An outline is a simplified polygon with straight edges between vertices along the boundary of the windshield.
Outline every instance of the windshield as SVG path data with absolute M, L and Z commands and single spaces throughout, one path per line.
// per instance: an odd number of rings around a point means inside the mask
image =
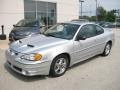
M 81 25 L 72 24 L 64 23 L 60 23 L 62 24 L 57 24 L 52 27 L 45 32 L 43 33 L 47 36 L 50 36 L 58 38 L 67 39 L 69 40 L 73 38 L 76 32 L 80 26 Z
M 35 27 L 39 25 L 39 22 L 36 20 L 22 20 L 15 25 L 15 26 L 24 27 Z

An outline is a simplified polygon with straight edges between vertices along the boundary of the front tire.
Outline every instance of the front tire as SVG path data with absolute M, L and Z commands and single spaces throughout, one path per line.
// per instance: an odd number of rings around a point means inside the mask
M 56 57 L 53 61 L 51 65 L 50 72 L 50 76 L 57 77 L 61 76 L 62 75 L 66 72 L 68 64 L 68 58 L 64 55 L 60 55 Z
M 104 56 L 108 56 L 109 55 L 111 50 L 112 44 L 108 42 L 105 47 L 104 50 L 105 51 L 101 54 Z

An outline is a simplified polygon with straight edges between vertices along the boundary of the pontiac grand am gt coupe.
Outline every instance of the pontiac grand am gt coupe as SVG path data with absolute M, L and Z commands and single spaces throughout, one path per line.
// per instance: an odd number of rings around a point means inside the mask
M 43 33 L 43 34 L 32 37 L 24 38 L 26 39 L 19 40 L 11 44 L 9 48 L 6 52 L 7 65 L 12 69 L 17 72 L 21 74 L 26 76 L 43 75 L 48 75 L 55 76 L 55 77 L 63 75 L 66 71 L 68 67 L 72 66 L 72 65 L 87 59 L 96 55 L 102 54 L 101 55 L 105 56 L 109 55 L 111 48 L 114 43 L 114 35 L 112 31 L 103 29 L 101 26 L 95 24 L 89 23 L 82 23 L 68 22 L 66 23 L 60 23 L 55 25 Z

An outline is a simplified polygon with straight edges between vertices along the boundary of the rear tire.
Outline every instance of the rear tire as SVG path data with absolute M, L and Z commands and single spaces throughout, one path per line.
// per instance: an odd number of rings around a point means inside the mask
M 102 56 L 108 56 L 110 53 L 112 45 L 109 41 L 106 45 L 102 54 Z
M 50 76 L 57 77 L 61 76 L 62 75 L 66 72 L 68 64 L 68 60 L 67 56 L 63 55 L 60 55 L 56 57 L 53 61 L 51 65 L 50 72 Z

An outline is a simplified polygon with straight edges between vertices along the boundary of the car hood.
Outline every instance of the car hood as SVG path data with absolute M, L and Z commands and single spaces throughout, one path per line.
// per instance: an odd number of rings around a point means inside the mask
M 41 50 L 40 51 L 55 47 L 61 45 L 65 44 L 69 41 L 67 40 L 58 38 L 45 36 L 43 35 L 37 35 L 33 37 L 30 37 L 23 39 L 20 40 L 11 44 L 10 47 L 12 49 L 18 52 L 23 53 L 31 53 L 32 51 L 32 53 L 37 50 Z

